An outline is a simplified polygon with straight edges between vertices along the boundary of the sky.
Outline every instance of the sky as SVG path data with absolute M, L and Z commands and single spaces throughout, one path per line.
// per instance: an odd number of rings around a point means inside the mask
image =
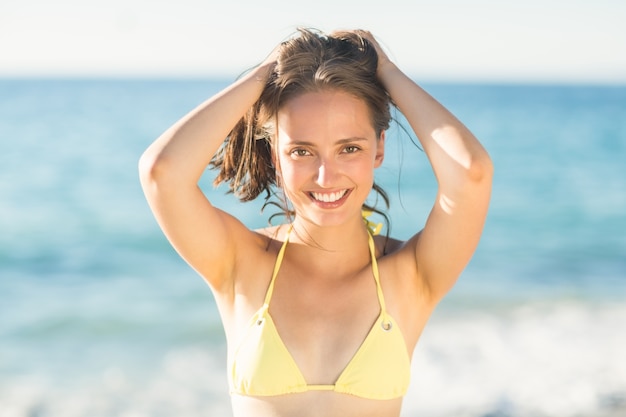
M 311 27 L 326 31 L 342 28 L 364 28 L 374 33 L 396 63 L 411 76 L 430 81 L 488 81 L 626 84 L 626 0 L 471 0 L 320 0 L 312 1 L 278 0 L 225 0 L 218 2 L 211 0 L 1 0 L 0 5 L 0 77 L 234 77 L 262 60 L 275 45 L 293 33 L 297 27 Z

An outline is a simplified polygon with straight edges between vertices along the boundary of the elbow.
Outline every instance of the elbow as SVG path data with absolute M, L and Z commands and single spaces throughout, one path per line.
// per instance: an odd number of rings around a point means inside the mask
M 483 151 L 479 156 L 475 156 L 472 160 L 467 169 L 467 176 L 469 180 L 473 183 L 491 183 L 494 169 L 492 160 L 491 159 L 486 151 Z
M 154 152 L 150 147 L 140 156 L 138 163 L 139 178 L 142 185 L 145 189 L 150 184 L 154 184 L 160 182 L 167 177 L 166 173 L 169 171 L 166 166 L 167 162 L 161 154 Z
M 139 176 L 141 183 L 144 184 L 149 181 L 153 178 L 156 172 L 156 165 L 157 167 L 156 159 L 147 149 L 140 157 L 138 162 L 138 166 Z
M 190 186 L 196 186 L 202 172 L 198 172 L 193 166 L 180 158 L 158 149 L 150 147 L 140 156 L 138 163 L 139 179 L 144 192 L 151 194 L 157 192 L 176 193 Z

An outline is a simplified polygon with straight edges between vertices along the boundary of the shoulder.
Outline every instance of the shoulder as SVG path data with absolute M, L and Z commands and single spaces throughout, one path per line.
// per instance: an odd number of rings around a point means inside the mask
M 248 240 L 247 247 L 241 247 L 237 263 L 240 270 L 250 269 L 250 267 L 254 268 L 257 260 L 267 259 L 273 262 L 282 245 L 287 237 L 289 226 L 284 224 L 262 228 L 249 231 L 252 238 Z M 256 262 L 249 262 L 252 258 Z M 249 271 L 245 271 L 247 276 Z
M 405 242 L 401 240 L 395 238 L 382 235 L 374 236 L 374 241 L 376 250 L 376 254 L 377 258 L 383 257 L 394 253 L 404 246 Z
M 284 241 L 287 235 L 289 229 L 289 225 L 285 224 L 280 224 L 258 229 L 253 231 L 262 244 L 266 249 L 266 251 L 271 251 L 272 247 L 277 245 L 280 246 Z

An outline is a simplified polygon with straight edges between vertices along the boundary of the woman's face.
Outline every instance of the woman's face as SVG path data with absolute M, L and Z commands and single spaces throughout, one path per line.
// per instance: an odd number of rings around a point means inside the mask
M 384 155 L 384 131 L 378 138 L 373 126 L 369 110 L 364 101 L 342 91 L 332 90 L 304 94 L 290 100 L 278 111 L 276 153 L 277 169 L 280 174 L 280 182 L 296 212 L 296 218 L 322 226 L 337 226 L 360 216 L 361 208 L 373 185 L 374 171 L 382 162 Z

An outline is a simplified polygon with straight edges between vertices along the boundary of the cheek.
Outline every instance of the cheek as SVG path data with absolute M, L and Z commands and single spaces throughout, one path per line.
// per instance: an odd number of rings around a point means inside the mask
M 279 162 L 280 166 L 279 176 L 281 179 L 281 186 L 288 189 L 292 188 L 297 184 L 303 180 L 304 176 L 302 168 L 297 166 L 294 162 L 287 158 L 280 158 Z
M 345 172 L 351 176 L 352 176 L 364 179 L 369 178 L 373 178 L 374 174 L 375 165 L 371 158 L 361 158 L 357 161 L 354 161 L 348 164 L 344 165 Z

